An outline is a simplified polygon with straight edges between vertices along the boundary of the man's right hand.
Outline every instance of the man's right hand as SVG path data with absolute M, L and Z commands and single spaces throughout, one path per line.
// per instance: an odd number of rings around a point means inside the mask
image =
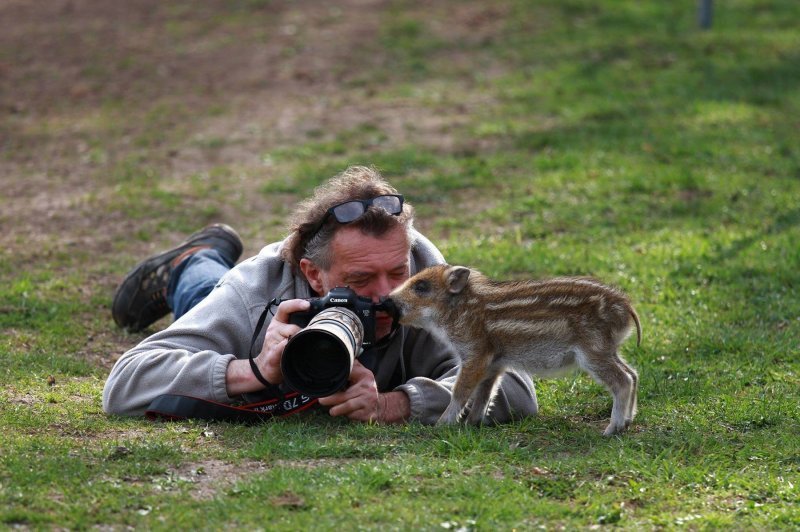
M 283 380 L 281 369 L 281 357 L 288 341 L 292 336 L 301 330 L 299 326 L 289 323 L 290 314 L 300 311 L 308 310 L 310 303 L 301 299 L 285 300 L 279 305 L 276 313 L 266 329 L 263 346 L 259 354 L 254 360 L 263 377 L 271 384 L 280 384 Z M 254 375 L 248 359 L 238 359 L 230 362 L 227 369 L 226 376 L 227 393 L 231 397 L 245 393 L 261 390 L 265 387 Z

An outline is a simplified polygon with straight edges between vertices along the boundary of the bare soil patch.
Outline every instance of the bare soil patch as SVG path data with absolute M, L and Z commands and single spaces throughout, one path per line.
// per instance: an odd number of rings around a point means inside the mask
M 219 460 L 205 460 L 201 462 L 185 464 L 176 469 L 171 470 L 169 474 L 180 480 L 192 483 L 191 496 L 197 500 L 208 500 L 214 498 L 219 492 L 230 488 L 237 482 L 251 475 L 265 472 L 268 468 L 263 462 L 252 461 L 237 463 L 232 463 Z
M 169 475 L 186 482 L 193 484 L 191 491 L 192 497 L 198 500 L 207 500 L 212 498 L 220 492 L 229 489 L 238 482 L 276 467 L 285 467 L 303 469 L 314 469 L 322 467 L 336 467 L 346 463 L 350 463 L 354 460 L 332 459 L 292 460 L 278 460 L 269 464 L 259 461 L 248 461 L 233 463 L 215 459 L 184 464 L 177 468 L 170 470 Z M 276 506 L 301 507 L 305 505 L 305 501 L 293 492 L 276 493 L 271 499 L 271 503 Z

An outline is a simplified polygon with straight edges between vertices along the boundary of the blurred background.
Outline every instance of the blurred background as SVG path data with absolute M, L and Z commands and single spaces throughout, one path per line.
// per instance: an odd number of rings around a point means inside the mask
M 800 68 L 799 5 L 794 2 L 731 1 L 717 6 L 709 29 L 701 28 L 697 2 L 662 3 L 571 1 L 417 1 L 349 0 L 334 2 L 251 0 L 186 2 L 62 0 L 42 3 L 8 0 L 0 6 L 0 225 L 0 264 L 7 295 L 2 317 L 17 336 L 35 321 L 79 316 L 90 342 L 77 345 L 78 359 L 97 357 L 105 367 L 121 350 L 106 315 L 115 284 L 133 264 L 210 222 L 229 222 L 244 236 L 246 256 L 284 235 L 286 213 L 320 182 L 352 164 L 374 165 L 418 207 L 418 224 L 454 262 L 469 263 L 499 277 L 584 273 L 599 275 L 632 291 L 641 304 L 674 325 L 706 311 L 690 294 L 719 292 L 724 301 L 756 301 L 737 307 L 737 318 L 752 324 L 764 319 L 784 329 L 797 324 L 782 297 L 796 283 L 800 158 L 798 124 Z

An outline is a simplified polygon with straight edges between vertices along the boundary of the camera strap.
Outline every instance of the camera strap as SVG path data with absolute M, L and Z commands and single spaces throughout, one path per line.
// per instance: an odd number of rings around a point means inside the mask
M 317 404 L 318 400 L 293 391 L 286 393 L 278 386 L 270 383 L 263 377 L 253 359 L 253 349 L 267 317 L 274 306 L 278 305 L 278 300 L 273 299 L 266 307 L 259 318 L 252 338 L 248 355 L 251 368 L 255 376 L 266 387 L 263 393 L 268 397 L 264 401 L 236 406 L 185 395 L 167 394 L 159 396 L 154 399 L 145 413 L 146 417 L 151 420 L 171 421 L 189 419 L 201 419 L 211 421 L 224 421 L 236 423 L 258 423 L 277 417 L 284 417 L 304 411 Z
M 200 419 L 210 421 L 223 421 L 235 423 L 253 424 L 291 415 L 307 410 L 317 404 L 317 399 L 308 397 L 295 392 L 290 392 L 258 402 L 236 406 L 185 395 L 167 394 L 159 396 L 151 403 L 144 415 L 151 421 L 176 421 L 190 419 Z
M 264 378 L 255 362 L 253 355 L 253 350 L 256 342 L 268 315 L 271 311 L 273 307 L 279 304 L 277 299 L 273 299 L 266 307 L 260 316 L 254 331 L 248 353 L 249 363 L 254 376 L 268 389 L 275 387 Z

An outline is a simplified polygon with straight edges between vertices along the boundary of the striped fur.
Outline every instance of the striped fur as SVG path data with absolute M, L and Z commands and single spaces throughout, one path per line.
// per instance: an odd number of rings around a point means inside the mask
M 477 271 L 460 266 L 438 265 L 420 272 L 395 290 L 389 296 L 401 310 L 401 324 L 427 329 L 454 348 L 461 358 L 461 367 L 450 404 L 439 420 L 439 424 L 456 422 L 468 402 L 473 402 L 466 421 L 479 424 L 487 412 L 501 375 L 507 369 L 515 369 L 543 376 L 556 375 L 577 366 L 585 371 L 610 391 L 614 401 L 610 423 L 603 434 L 610 435 L 628 428 L 636 412 L 638 377 L 636 371 L 619 356 L 618 347 L 636 327 L 637 343 L 641 343 L 641 326 L 637 313 L 624 293 L 590 278 L 558 278 L 536 281 L 492 281 Z

